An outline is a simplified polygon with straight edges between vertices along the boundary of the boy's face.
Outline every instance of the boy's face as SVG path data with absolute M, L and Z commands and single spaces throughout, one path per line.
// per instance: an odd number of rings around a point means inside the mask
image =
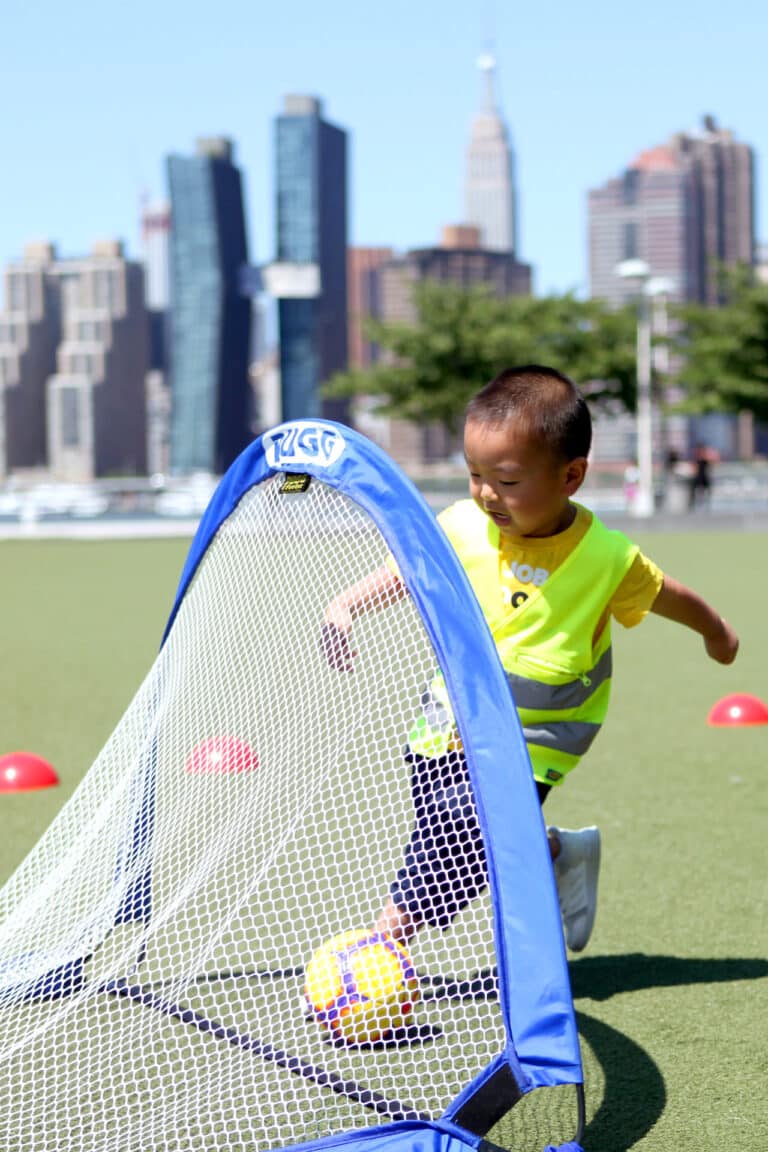
M 464 439 L 465 457 L 470 476 L 470 495 L 505 535 L 546 537 L 563 530 L 573 521 L 573 511 L 568 499 L 579 489 L 588 466 L 585 458 L 565 461 L 530 437 L 526 430 L 512 423 L 496 425 L 470 419 L 465 426 Z

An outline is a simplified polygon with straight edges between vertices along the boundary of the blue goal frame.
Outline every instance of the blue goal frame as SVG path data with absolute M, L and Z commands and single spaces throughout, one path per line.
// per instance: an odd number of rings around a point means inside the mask
M 348 427 L 328 420 L 299 420 L 282 424 L 259 437 L 239 456 L 222 479 L 201 520 L 191 545 L 163 639 L 165 643 L 187 590 L 214 536 L 248 491 L 276 473 L 304 473 L 336 489 L 360 506 L 376 524 L 394 557 L 432 643 L 444 675 L 461 735 L 485 844 L 493 911 L 500 1002 L 507 1039 L 504 1051 L 463 1090 L 438 1121 L 403 1119 L 383 1126 L 316 1141 L 301 1148 L 365 1147 L 373 1140 L 372 1152 L 412 1152 L 426 1140 L 436 1152 L 456 1152 L 463 1147 L 478 1147 L 482 1140 L 471 1120 L 481 1109 L 505 1111 L 519 1096 L 537 1088 L 583 1084 L 583 1074 L 558 903 L 544 824 L 528 755 L 508 681 L 475 594 L 450 543 L 417 488 L 379 447 Z M 126 867 L 150 846 L 154 811 L 154 756 L 147 755 L 131 844 L 122 865 Z M 151 869 L 149 865 L 127 892 L 115 922 L 148 921 L 151 916 Z M 116 985 L 107 991 L 130 994 Z M 579 1149 L 575 1142 L 561 1149 Z

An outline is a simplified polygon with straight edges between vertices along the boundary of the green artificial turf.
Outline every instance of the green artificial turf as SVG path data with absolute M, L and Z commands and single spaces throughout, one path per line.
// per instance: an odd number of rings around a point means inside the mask
M 566 786 L 547 802 L 547 819 L 570 826 L 599 823 L 604 839 L 598 920 L 588 951 L 571 962 L 572 987 L 585 1049 L 590 1120 L 584 1145 L 593 1152 L 616 1152 L 631 1148 L 709 1152 L 762 1147 L 766 1132 L 764 1079 L 768 1068 L 765 1021 L 768 1016 L 768 912 L 765 841 L 768 818 L 768 726 L 719 728 L 707 726 L 709 708 L 724 695 L 744 691 L 768 701 L 765 655 L 768 639 L 764 611 L 768 540 L 760 534 L 670 534 L 642 537 L 637 542 L 670 574 L 696 588 L 728 618 L 742 637 L 736 663 L 726 668 L 709 660 L 697 635 L 654 616 L 634 630 L 615 629 L 614 693 L 609 718 L 595 747 Z
M 712 728 L 705 722 L 712 703 L 730 692 L 750 692 L 768 701 L 763 607 L 768 540 L 759 534 L 693 534 L 644 536 L 638 542 L 665 570 L 697 588 L 731 620 L 743 639 L 736 665 L 726 669 L 708 660 L 699 637 L 656 617 L 629 632 L 616 628 L 614 696 L 607 724 L 593 750 L 571 779 L 546 802 L 546 819 L 570 828 L 598 822 L 603 832 L 603 864 L 597 925 L 586 953 L 571 959 L 570 968 L 586 1071 L 588 1120 L 584 1143 L 587 1152 L 686 1150 L 705 1152 L 759 1148 L 765 1143 L 766 1019 L 768 1015 L 768 926 L 764 843 L 768 804 L 765 778 L 768 728 Z M 22 748 L 50 759 L 62 780 L 58 787 L 38 792 L 0 795 L 0 881 L 7 877 L 76 786 L 125 710 L 155 657 L 189 543 L 186 539 L 110 542 L 14 542 L 2 544 L 3 661 L 0 667 L 0 753 Z
M 108 541 L 45 540 L 37 541 L 3 541 L 0 545 L 0 603 L 2 607 L 2 659 L 0 663 L 0 755 L 22 749 L 48 759 L 59 776 L 60 785 L 43 791 L 0 794 L 0 881 L 4 880 L 47 826 L 96 757 L 146 675 L 157 652 L 189 544 L 188 539 Z

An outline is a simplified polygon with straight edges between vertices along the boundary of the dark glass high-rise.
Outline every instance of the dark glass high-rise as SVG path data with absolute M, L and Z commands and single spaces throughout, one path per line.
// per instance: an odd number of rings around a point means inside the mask
M 232 159 L 232 143 L 224 138 L 198 139 L 194 156 L 171 155 L 167 161 L 171 208 L 170 261 L 170 374 L 172 395 L 170 460 L 172 473 L 224 472 L 251 439 L 251 392 L 248 374 L 250 353 L 251 301 L 241 292 L 240 277 L 248 258 L 241 174 Z

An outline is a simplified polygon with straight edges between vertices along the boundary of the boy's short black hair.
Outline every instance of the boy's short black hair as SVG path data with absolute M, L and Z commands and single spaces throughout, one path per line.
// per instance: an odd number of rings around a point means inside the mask
M 558 370 L 542 365 L 526 365 L 503 370 L 470 400 L 465 413 L 466 419 L 501 425 L 511 420 L 519 421 L 533 438 L 566 460 L 588 456 L 591 447 L 592 431 L 591 417 L 584 397 L 573 381 Z

